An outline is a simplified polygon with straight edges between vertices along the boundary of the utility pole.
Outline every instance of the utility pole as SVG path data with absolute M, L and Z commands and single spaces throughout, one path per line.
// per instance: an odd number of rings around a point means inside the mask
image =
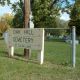
M 24 0 L 24 26 L 25 28 L 29 28 L 29 24 L 30 14 L 30 0 Z M 24 54 L 25 58 L 29 59 L 30 51 L 29 49 L 24 49 Z
M 24 0 L 24 6 L 25 10 L 24 11 L 24 15 L 25 17 L 24 16 L 25 22 L 25 28 L 29 28 L 29 24 L 30 12 L 30 0 Z

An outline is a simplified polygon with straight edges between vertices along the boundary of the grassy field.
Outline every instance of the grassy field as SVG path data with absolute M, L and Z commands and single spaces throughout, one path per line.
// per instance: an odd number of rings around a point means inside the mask
M 44 63 L 45 64 L 41 65 L 37 62 L 37 56 L 38 52 L 34 51 L 32 51 L 32 55 L 29 61 L 26 61 L 23 56 L 23 50 L 21 49 L 15 49 L 15 56 L 18 56 L 15 58 L 10 58 L 8 57 L 6 45 L 5 45 L 3 40 L 0 39 L 0 80 L 80 80 L 80 45 L 77 45 L 76 65 L 76 69 L 72 68 L 71 63 L 71 45 L 67 44 L 68 43 L 60 42 L 46 41 L 45 44 L 45 58 Z

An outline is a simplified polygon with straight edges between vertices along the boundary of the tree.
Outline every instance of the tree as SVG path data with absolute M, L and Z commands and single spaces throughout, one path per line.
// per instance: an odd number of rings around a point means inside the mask
M 49 34 L 59 36 L 63 36 L 69 33 L 69 31 L 65 29 L 47 29 L 46 31 L 46 35 Z M 58 28 L 70 28 L 68 26 L 68 22 L 70 21 L 65 21 L 60 19 L 60 17 L 56 17 L 56 19 L 55 20 L 57 25 L 55 26 Z
M 12 24 L 13 18 L 14 16 L 11 14 L 8 13 L 4 14 L 1 18 L 1 20 L 5 21 L 11 28 L 12 26 L 13 22 Z
M 13 22 L 12 26 L 15 28 L 23 28 L 24 26 L 24 16 L 22 15 L 22 11 L 20 10 L 18 10 L 14 16 L 13 21 L 11 22 Z
M 13 16 L 10 14 L 4 14 L 4 15 L 0 17 L 0 32 L 1 34 L 5 32 L 6 30 L 12 26 L 12 22 Z
M 30 3 L 29 5 L 30 0 L 23 0 L 25 1 L 21 0 L 17 2 L 16 2 L 13 4 L 12 5 L 13 12 L 15 12 L 14 18 L 13 21 L 13 25 L 15 28 L 19 28 L 28 27 L 29 20 L 30 12 L 30 7 L 29 9 Z M 27 6 L 26 4 L 27 2 Z
M 10 5 L 8 4 L 10 4 L 10 0 L 0 0 L 0 4 L 3 6 L 6 4 Z
M 53 12 L 51 8 L 50 10 L 50 2 L 52 1 L 48 0 L 34 0 L 36 1 L 32 4 L 33 8 L 32 6 L 33 16 L 33 20 L 36 28 L 37 27 L 50 27 L 48 26 L 52 27 L 52 24 L 50 23 L 55 23 L 55 19 L 53 17 Z M 55 11 L 54 12 L 55 14 Z
M 0 34 L 2 34 L 10 27 L 7 23 L 7 22 L 1 20 L 0 23 Z
M 76 32 L 79 37 L 80 35 L 80 0 L 76 0 L 76 1 L 71 11 L 70 17 L 71 19 L 69 23 L 70 28 L 72 26 L 76 26 Z
M 63 1 L 62 3 L 62 0 L 35 0 L 32 5 L 33 19 L 35 26 L 36 27 L 56 27 L 56 23 L 55 19 L 57 15 L 58 17 L 59 11 L 61 8 L 62 7 L 58 4 L 62 4 L 64 1 L 64 0 Z

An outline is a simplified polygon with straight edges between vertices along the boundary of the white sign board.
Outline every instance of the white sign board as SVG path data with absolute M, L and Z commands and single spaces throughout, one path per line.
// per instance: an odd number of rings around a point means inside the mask
M 10 28 L 8 31 L 9 36 L 8 37 L 9 39 L 8 40 L 9 46 L 12 46 L 22 48 L 32 49 L 37 50 L 42 50 L 43 37 L 44 35 L 43 36 L 44 29 L 40 28 L 39 29 L 37 28 L 29 29 L 28 27 L 27 29 L 23 28 L 22 29 L 18 28 Z

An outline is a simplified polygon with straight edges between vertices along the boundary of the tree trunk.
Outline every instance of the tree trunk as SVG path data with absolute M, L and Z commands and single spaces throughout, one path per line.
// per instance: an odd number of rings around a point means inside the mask
M 30 10 L 30 0 L 24 0 L 24 26 L 25 28 L 29 28 L 29 22 Z M 30 50 L 28 49 L 24 49 L 24 54 L 25 58 L 29 59 Z

